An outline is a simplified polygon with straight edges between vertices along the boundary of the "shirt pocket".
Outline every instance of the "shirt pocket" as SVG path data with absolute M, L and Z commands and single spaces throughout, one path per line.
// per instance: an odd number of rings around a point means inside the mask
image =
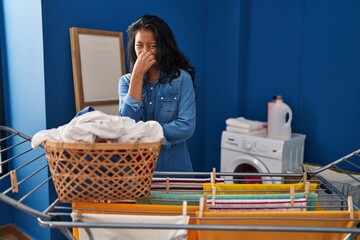
M 159 105 L 160 111 L 165 112 L 172 112 L 177 111 L 178 107 L 178 103 L 179 97 L 178 95 L 171 95 L 167 96 L 163 95 L 160 95 L 159 98 Z
M 172 121 L 177 118 L 178 113 L 179 97 L 178 95 L 160 95 L 159 98 L 159 112 L 158 119 L 160 123 L 168 123 Z

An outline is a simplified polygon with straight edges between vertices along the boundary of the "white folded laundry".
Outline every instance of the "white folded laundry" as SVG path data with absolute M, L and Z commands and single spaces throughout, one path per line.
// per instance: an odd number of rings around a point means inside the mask
M 237 118 L 229 118 L 226 120 L 226 124 L 229 126 L 241 128 L 250 129 L 258 129 L 262 128 L 266 126 L 266 123 L 264 122 L 252 120 L 246 119 L 243 117 L 239 117 Z
M 252 129 L 241 128 L 237 127 L 227 126 L 226 129 L 226 131 L 238 133 L 240 133 L 252 135 L 264 133 L 268 132 L 266 131 L 268 130 L 264 127 L 259 129 L 250 130 Z
M 135 240 L 167 240 L 172 239 L 187 240 L 187 230 L 183 229 L 159 229 L 121 228 L 93 228 L 89 229 L 79 228 L 79 239 L 82 240 L 94 239 L 111 240 L 111 239 L 124 240 L 132 239 Z M 137 215 L 106 214 L 96 214 L 80 213 L 82 214 L 72 213 L 71 215 L 74 222 L 79 221 L 89 223 L 123 223 L 135 225 L 142 224 L 188 224 L 190 217 L 181 215 L 175 216 L 159 216 Z M 88 233 L 89 233 L 93 238 L 88 237 Z
M 306 207 L 307 199 L 305 198 L 298 199 L 294 199 L 293 204 L 290 199 L 241 199 L 219 200 L 215 200 L 214 205 L 212 205 L 212 200 L 207 200 L 207 204 L 209 207 L 209 211 L 305 211 Z
M 47 130 L 43 130 L 36 133 L 32 138 L 32 147 L 35 148 L 47 140 L 54 140 L 68 142 L 96 142 L 99 140 L 103 141 L 124 142 L 154 142 L 163 138 L 163 130 L 161 125 L 155 121 L 141 122 L 143 121 L 136 122 L 132 119 L 128 117 L 123 117 L 106 114 L 100 111 L 92 111 L 74 118 L 69 123 L 59 127 Z

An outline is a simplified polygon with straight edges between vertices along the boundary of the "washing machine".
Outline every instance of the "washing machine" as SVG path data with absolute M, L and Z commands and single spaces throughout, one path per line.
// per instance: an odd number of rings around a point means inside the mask
M 227 131 L 223 131 L 221 141 L 221 172 L 226 173 L 260 173 L 255 176 L 222 176 L 227 182 L 238 183 L 278 183 L 282 181 L 282 177 L 265 176 L 266 173 L 281 173 L 290 172 L 303 163 L 305 135 L 293 133 L 290 139 L 285 140 L 269 138 L 266 133 L 262 134 L 251 135 L 231 132 Z M 236 180 L 245 179 L 245 178 L 249 180 L 237 181 Z

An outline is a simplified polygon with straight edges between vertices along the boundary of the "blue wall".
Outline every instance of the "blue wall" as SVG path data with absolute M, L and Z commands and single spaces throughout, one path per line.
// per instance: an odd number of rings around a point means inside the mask
M 6 59 L 4 73 L 4 82 L 6 109 L 6 124 L 27 134 L 32 134 L 42 128 L 46 128 L 45 121 L 45 104 L 44 81 L 43 48 L 42 34 L 41 1 L 37 0 L 22 1 L 20 0 L 2 1 L 4 16 L 4 26 L 6 51 L 4 52 Z M 35 217 L 25 214 L 19 210 L 10 208 L 7 205 L 6 211 L 11 210 L 12 213 L 10 221 L 26 231 L 30 232 L 33 236 L 39 239 L 50 239 L 49 230 L 39 226 Z M 49 193 L 44 189 L 36 193 L 37 198 L 33 199 L 26 203 L 38 209 L 45 209 L 49 204 Z M 22 186 L 25 193 L 30 190 L 27 182 Z M 33 171 L 37 170 L 40 167 L 35 165 Z M 20 173 L 18 178 L 22 179 Z
M 267 103 L 273 95 L 281 94 L 293 111 L 293 131 L 306 134 L 305 161 L 324 165 L 358 148 L 360 144 L 360 110 L 360 14 L 360 1 L 354 0 L 293 0 L 274 0 L 270 1 L 256 0 L 203 0 L 159 1 L 143 0 L 104 0 L 100 2 L 95 0 L 29 1 L 3 1 L 4 8 L 13 14 L 5 15 L 7 30 L 7 91 L 8 95 L 7 124 L 29 135 L 46 128 L 52 128 L 67 123 L 75 113 L 75 105 L 70 50 L 69 27 L 81 27 L 125 32 L 129 24 L 139 16 L 146 13 L 159 15 L 167 21 L 174 31 L 181 48 L 197 68 L 197 128 L 194 136 L 188 143 L 196 171 L 211 171 L 212 167 L 220 168 L 220 137 L 227 118 L 241 116 L 251 119 L 266 121 Z
M 240 73 L 239 62 L 241 58 L 240 36 L 239 32 L 240 28 L 240 12 L 243 6 L 240 7 L 240 1 L 224 1 L 219 5 L 219 1 L 211 0 L 208 7 L 207 32 L 206 36 L 207 50 L 204 60 L 206 64 L 205 70 L 206 74 L 206 81 L 204 85 L 206 87 L 205 104 L 204 140 L 203 165 L 202 171 L 210 171 L 214 166 L 220 171 L 220 144 L 221 132 L 225 127 L 225 120 L 229 117 L 234 117 L 239 115 L 238 106 L 242 104 L 243 98 L 241 88 L 243 79 L 239 79 Z
M 360 18 L 360 1 L 355 0 L 343 1 L 338 0 L 298 1 L 277 0 L 269 1 L 253 0 L 249 6 L 250 17 L 249 24 L 251 29 L 249 36 L 248 77 L 244 86 L 246 94 L 244 98 L 245 106 L 243 114 L 250 118 L 266 120 L 266 103 L 274 94 L 281 94 L 292 109 L 294 118 L 292 126 L 294 131 L 306 134 L 305 161 L 324 165 L 345 155 L 359 148 L 360 120 Z
M 12 222 L 12 215 L 13 217 L 12 211 L 13 209 L 8 207 L 8 205 L 7 205 L 1 201 L 0 202 L 0 211 L 2 214 L 0 217 L 0 226 L 1 226 L 10 222 Z M 5 64 L 3 64 L 1 64 L 7 62 L 6 61 L 4 54 L 3 54 L 5 50 L 4 39 L 5 41 L 3 31 L 0 31 L 0 59 L 1 57 L 0 65 L 1 63 L 0 70 L 1 78 L 5 77 L 4 76 L 4 72 L 6 68 Z M 4 29 L 4 18 L 3 14 L 1 14 L 3 11 L 2 4 L 0 4 L 0 29 Z M 4 125 L 5 119 L 4 114 L 5 110 L 2 105 L 1 107 L 0 105 L 0 122 L 3 126 Z M 3 84 L 1 82 L 0 85 L 0 90 L 3 92 L 0 94 L 0 104 L 4 104 L 4 100 L 3 96 L 1 96 L 4 92 L 3 88 L 4 88 Z M 0 191 L 2 192 L 7 189 L 5 187 L 9 185 L 7 183 L 2 186 L 0 186 Z M 5 170 L 3 167 L 3 171 Z
M 0 210 L 2 214 L 0 218 L 0 226 L 7 224 L 11 222 L 13 222 L 13 208 L 11 208 L 6 204 L 4 202 L 0 201 Z M 1 186 L 0 189 L 1 193 L 2 192 L 7 189 Z M 8 184 L 5 185 L 8 186 Z

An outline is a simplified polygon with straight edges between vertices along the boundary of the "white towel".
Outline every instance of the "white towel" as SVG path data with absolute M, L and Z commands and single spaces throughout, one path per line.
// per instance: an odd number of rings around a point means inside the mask
M 123 117 L 106 114 L 100 111 L 92 111 L 74 118 L 67 124 L 53 129 L 39 131 L 32 137 L 32 147 L 34 148 L 38 146 L 46 140 L 54 140 L 68 142 L 95 142 L 99 140 L 118 142 L 154 142 L 163 138 L 163 130 L 161 125 L 155 121 L 150 121 L 144 122 L 140 121 L 136 123 L 134 120 L 128 117 Z
M 266 133 L 267 129 L 265 127 L 263 128 L 251 130 L 252 129 L 241 128 L 237 127 L 227 126 L 226 129 L 226 131 L 238 133 L 248 134 L 251 135 L 263 133 Z
M 89 230 L 94 239 L 109 240 L 115 239 L 118 240 L 126 240 L 130 239 L 135 240 L 169 240 L 173 239 L 180 240 L 187 240 L 187 229 L 144 229 L 136 228 L 132 229 L 120 228 L 90 228 Z M 136 224 L 188 224 L 190 217 L 181 215 L 175 216 L 160 216 L 138 215 L 103 214 L 94 214 L 80 213 L 82 214 L 72 213 L 71 216 L 74 222 L 79 221 L 84 222 L 107 223 L 128 223 L 136 226 Z M 90 239 L 84 228 L 79 228 L 79 240 L 88 240 Z
M 258 121 L 246 119 L 243 117 L 239 117 L 237 118 L 230 118 L 226 120 L 226 123 L 228 126 L 241 128 L 254 130 L 255 129 L 260 129 L 265 127 L 266 125 L 266 123 Z

